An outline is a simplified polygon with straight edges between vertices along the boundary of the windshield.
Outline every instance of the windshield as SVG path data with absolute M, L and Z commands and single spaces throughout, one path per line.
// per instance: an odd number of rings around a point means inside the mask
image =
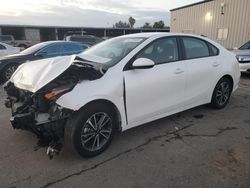
M 26 49 L 19 53 L 21 54 L 28 55 L 28 54 L 32 54 L 36 52 L 44 47 L 50 43 L 47 42 L 42 42 L 44 43 L 40 43 L 32 46 Z
M 249 41 L 246 43 L 241 47 L 238 49 L 243 50 L 250 49 L 250 41 Z
M 97 56 L 101 57 L 108 58 L 111 60 L 106 63 L 109 66 L 113 66 L 116 64 L 130 52 L 145 40 L 145 38 L 125 37 L 121 37 L 123 38 L 116 38 L 110 39 L 98 44 L 87 50 L 83 52 L 83 54 Z

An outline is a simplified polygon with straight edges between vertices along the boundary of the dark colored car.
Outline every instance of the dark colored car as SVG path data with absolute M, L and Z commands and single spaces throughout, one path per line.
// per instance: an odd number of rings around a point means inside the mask
M 20 64 L 30 61 L 49 58 L 59 56 L 63 56 L 76 54 L 80 53 L 86 49 L 88 48 L 88 46 L 76 42 L 58 41 L 50 41 L 46 42 L 43 42 L 35 45 L 17 54 L 13 55 L 6 56 L 2 58 L 0 58 L 0 71 L 1 81 L 7 81 L 11 76 Z
M 103 41 L 103 39 L 92 35 L 71 35 L 66 37 L 66 41 L 73 41 L 77 42 L 90 46 L 92 46 L 102 41 Z

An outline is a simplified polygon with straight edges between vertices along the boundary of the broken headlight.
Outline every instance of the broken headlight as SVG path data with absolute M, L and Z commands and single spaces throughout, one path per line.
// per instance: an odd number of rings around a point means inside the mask
M 48 100 L 53 100 L 57 98 L 63 94 L 65 94 L 65 93 L 70 91 L 70 89 L 71 91 L 73 87 L 71 86 L 64 86 L 62 87 L 56 88 L 45 94 L 44 97 Z

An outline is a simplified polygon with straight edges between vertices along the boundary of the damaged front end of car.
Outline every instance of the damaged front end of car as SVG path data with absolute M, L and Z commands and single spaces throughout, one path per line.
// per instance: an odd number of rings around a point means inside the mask
M 39 138 L 38 146 L 48 146 L 49 148 L 47 153 L 50 157 L 55 153 L 56 155 L 60 151 L 62 144 L 62 140 L 64 133 L 64 126 L 67 118 L 71 115 L 72 111 L 67 109 L 62 108 L 56 104 L 54 99 L 49 100 L 46 98 L 47 92 L 43 91 L 35 93 L 16 88 L 13 83 L 9 82 L 4 88 L 8 95 L 7 99 L 5 101 L 5 105 L 7 108 L 11 108 L 12 116 L 10 119 L 10 121 L 14 129 L 19 129 L 31 131 L 33 133 Z
M 5 106 L 11 109 L 12 115 L 10 121 L 14 129 L 18 129 L 27 130 L 35 134 L 39 138 L 38 147 L 47 147 L 47 153 L 51 159 L 54 154 L 58 154 L 62 148 L 65 124 L 67 120 L 74 112 L 73 110 L 67 109 L 60 106 L 55 102 L 63 95 L 73 90 L 75 86 L 83 80 L 93 80 L 101 78 L 106 71 L 98 64 L 81 59 L 76 57 L 68 68 L 58 75 L 51 81 L 34 92 L 15 86 L 17 85 L 13 79 L 8 82 L 4 85 L 4 89 L 7 93 L 7 97 L 5 101 Z

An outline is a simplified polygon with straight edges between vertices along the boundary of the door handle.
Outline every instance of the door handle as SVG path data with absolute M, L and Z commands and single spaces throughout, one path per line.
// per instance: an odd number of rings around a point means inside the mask
M 213 62 L 212 65 L 214 67 L 218 67 L 219 65 L 219 63 L 217 62 Z
M 175 72 L 175 74 L 180 74 L 184 72 L 181 68 L 177 68 Z

